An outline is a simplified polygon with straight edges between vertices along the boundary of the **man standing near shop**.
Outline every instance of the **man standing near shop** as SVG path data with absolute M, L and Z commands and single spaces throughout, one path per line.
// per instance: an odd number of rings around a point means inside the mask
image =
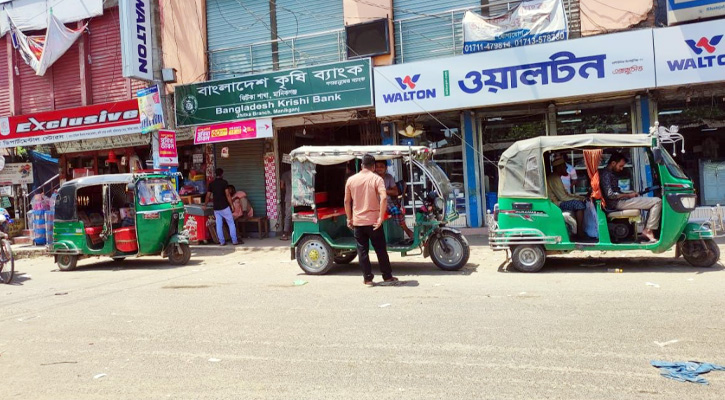
M 230 205 L 232 204 L 230 191 L 228 182 L 223 179 L 223 169 L 218 167 L 215 171 L 216 179 L 209 184 L 205 203 L 209 203 L 211 195 L 213 202 L 214 214 L 216 222 L 216 229 L 220 245 L 226 245 L 226 240 L 223 229 L 223 221 L 226 221 L 232 241 L 234 245 L 238 245 L 237 233 Z
M 386 241 L 382 226 L 387 205 L 387 195 L 383 179 L 374 172 L 375 158 L 369 154 L 365 154 L 362 160 L 362 170 L 348 179 L 345 186 L 345 208 L 348 227 L 354 231 L 354 236 L 356 240 L 358 257 L 363 270 L 364 285 L 372 286 L 374 277 L 369 257 L 369 248 L 371 243 L 375 250 L 382 275 L 385 282 L 393 282 L 399 280 L 392 275 L 392 270 L 387 252 Z

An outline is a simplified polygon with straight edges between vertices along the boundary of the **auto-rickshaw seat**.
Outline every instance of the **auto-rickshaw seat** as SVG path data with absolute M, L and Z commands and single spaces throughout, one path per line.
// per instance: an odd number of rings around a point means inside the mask
M 619 210 L 610 212 L 606 212 L 608 220 L 616 219 L 631 218 L 640 217 L 640 210 L 636 209 L 628 209 L 626 210 Z

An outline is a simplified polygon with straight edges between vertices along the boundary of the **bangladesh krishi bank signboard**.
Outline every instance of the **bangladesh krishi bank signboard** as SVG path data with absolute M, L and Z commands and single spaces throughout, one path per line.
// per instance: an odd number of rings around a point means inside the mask
M 510 49 L 375 68 L 375 103 L 377 117 L 421 113 L 432 111 L 464 109 L 493 105 L 518 103 L 582 95 L 636 90 L 655 86 L 654 58 L 651 30 L 642 30 Z
M 336 63 L 212 81 L 195 84 L 178 86 L 175 90 L 175 110 L 178 126 L 200 125 L 239 120 L 243 120 L 366 107 L 373 107 L 372 88 L 372 72 L 370 58 Z

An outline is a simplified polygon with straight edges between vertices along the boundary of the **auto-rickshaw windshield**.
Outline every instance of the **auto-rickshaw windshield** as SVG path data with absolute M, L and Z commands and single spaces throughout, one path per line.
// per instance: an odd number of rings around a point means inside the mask
M 138 201 L 140 205 L 146 205 L 170 203 L 178 203 L 180 198 L 177 192 L 174 188 L 170 180 L 162 178 L 153 178 L 151 179 L 142 179 L 137 184 Z
M 440 191 L 440 195 L 445 199 L 448 199 L 453 192 L 453 188 L 448 177 L 438 164 L 431 160 L 428 160 L 421 162 L 423 168 L 433 179 L 433 181 Z
M 661 155 L 665 165 L 672 176 L 676 178 L 683 179 L 689 179 L 687 175 L 672 157 L 665 149 L 662 149 Z

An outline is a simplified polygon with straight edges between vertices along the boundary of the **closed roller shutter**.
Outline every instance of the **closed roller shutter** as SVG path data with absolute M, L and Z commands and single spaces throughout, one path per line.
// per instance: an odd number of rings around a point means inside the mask
M 254 140 L 236 141 L 216 144 L 216 163 L 218 168 L 224 169 L 224 179 L 226 180 L 238 190 L 242 190 L 246 193 L 254 208 L 254 212 L 255 216 L 266 216 L 266 201 L 264 167 L 263 157 L 265 141 L 258 139 Z M 221 158 L 221 150 L 224 146 L 229 148 L 229 158 Z
M 126 100 L 130 98 L 130 91 L 125 78 L 122 75 L 122 66 L 120 40 L 120 29 L 118 8 L 105 9 L 103 15 L 94 18 L 89 22 L 91 63 L 90 67 L 92 88 L 92 103 L 96 104 Z
M 218 79 L 269 70 L 273 67 L 270 41 L 272 36 L 270 30 L 269 0 L 207 0 L 206 8 L 210 79 Z
M 82 106 L 79 52 L 79 48 L 77 44 L 73 44 L 63 56 L 53 64 L 52 70 L 47 73 L 53 73 L 54 109 L 62 109 Z
M 6 37 L 3 37 L 0 46 L 2 47 L 2 51 L 0 51 L 0 116 L 8 116 L 11 114 L 10 105 L 9 76 L 10 70 L 9 71 L 7 52 Z
M 462 53 L 462 23 L 463 11 L 445 12 L 452 10 L 459 10 L 463 8 L 475 8 L 474 11 L 479 12 L 481 4 L 480 0 L 476 1 L 470 0 L 393 0 L 394 15 L 395 53 L 396 64 L 431 58 L 449 56 Z
M 19 55 L 17 65 L 20 75 L 14 77 L 19 79 L 19 85 L 21 92 L 20 100 L 21 104 L 20 115 L 52 110 L 53 108 L 53 100 L 51 95 L 52 87 L 52 70 L 48 71 L 44 76 L 37 76 L 32 68 L 25 63 Z
M 297 66 L 318 64 L 341 61 L 340 55 L 347 53 L 343 50 L 345 45 L 344 34 L 343 1 L 337 0 L 276 0 L 277 30 L 279 38 L 285 39 L 286 43 L 279 43 L 280 63 L 280 69 L 293 68 Z M 292 46 L 295 51 L 293 57 Z M 297 38 L 293 41 L 289 39 Z

